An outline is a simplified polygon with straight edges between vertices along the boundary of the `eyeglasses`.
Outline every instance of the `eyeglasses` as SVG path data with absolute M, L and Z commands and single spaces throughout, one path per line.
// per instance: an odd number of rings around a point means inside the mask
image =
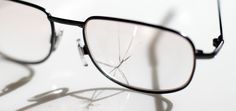
M 207 59 L 214 58 L 220 50 L 224 44 L 219 0 L 218 3 L 220 34 L 218 38 L 213 38 L 213 43 L 215 50 L 209 53 L 206 53 L 201 50 L 196 49 L 190 39 L 179 32 L 162 26 L 154 25 L 141 22 L 109 17 L 95 16 L 89 17 L 85 22 L 59 18 L 51 15 L 43 8 L 37 5 L 22 1 L 16 0 L 6 0 L 1 2 L 0 17 L 0 31 L 1 35 L 0 40 L 0 54 L 12 60 L 26 64 L 36 64 L 44 62 L 51 54 L 55 50 L 59 40 L 59 35 L 56 34 L 54 23 L 59 23 L 79 27 L 83 29 L 83 36 L 84 46 L 82 45 L 81 40 L 78 40 L 78 47 L 81 58 L 85 66 L 87 65 L 84 56 L 88 55 L 95 66 L 104 76 L 116 83 L 127 88 L 142 92 L 153 93 L 168 93 L 178 91 L 188 86 L 193 77 L 196 61 L 196 59 Z

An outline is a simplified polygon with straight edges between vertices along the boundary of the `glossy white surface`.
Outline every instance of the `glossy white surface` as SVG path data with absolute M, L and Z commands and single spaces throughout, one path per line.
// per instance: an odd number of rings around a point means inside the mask
M 220 53 L 213 60 L 198 60 L 194 78 L 190 85 L 185 89 L 175 93 L 161 95 L 149 96 L 132 92 L 126 92 L 113 96 L 108 96 L 115 94 L 120 91 L 103 90 L 100 96 L 91 100 L 94 100 L 105 97 L 109 98 L 94 103 L 85 99 L 90 98 L 94 93 L 89 90 L 88 93 L 80 93 L 77 95 L 84 97 L 85 100 L 79 100 L 78 104 L 75 100 L 67 97 L 58 99 L 49 103 L 39 105 L 33 109 L 29 109 L 29 111 L 41 111 L 60 110 L 71 111 L 67 108 L 73 109 L 73 105 L 79 104 L 81 110 L 86 110 L 87 104 L 91 103 L 89 109 L 97 111 L 106 110 L 129 111 L 129 110 L 152 111 L 163 111 L 164 108 L 170 111 L 197 111 L 201 110 L 212 111 L 236 111 L 234 103 L 236 96 L 236 89 L 234 86 L 236 77 L 235 72 L 236 61 L 235 59 L 236 55 L 235 48 L 236 34 L 234 33 L 236 28 L 236 14 L 234 13 L 236 2 L 232 0 L 222 0 L 222 14 L 225 43 Z M 184 33 L 189 36 L 194 43 L 196 48 L 211 51 L 213 48 L 212 43 L 212 39 L 218 36 L 219 32 L 216 5 L 216 0 L 153 0 L 145 0 L 141 1 L 133 0 L 70 0 L 39 0 L 27 0 L 33 3 L 43 6 L 54 16 L 58 17 L 83 21 L 90 16 L 97 15 L 131 19 L 154 24 L 160 24 L 164 16 L 170 11 L 175 13 L 170 23 L 166 25 Z M 89 64 L 89 67 L 83 67 L 78 52 L 76 39 L 82 38 L 82 31 L 80 28 L 58 24 L 56 24 L 56 29 L 64 31 L 61 41 L 57 49 L 46 62 L 38 65 L 30 66 L 34 72 L 32 73 L 33 77 L 20 87 L 0 97 L 0 111 L 14 111 L 35 103 L 35 101 L 27 101 L 33 96 L 59 88 L 68 88 L 70 92 L 83 91 L 87 89 L 106 88 L 122 88 L 104 77 L 94 66 L 88 57 L 85 57 Z M 17 77 L 12 81 L 18 80 L 24 76 L 28 69 L 1 59 L 0 63 L 0 72 L 2 81 L 0 83 L 6 82 L 5 80 L 15 72 Z M 99 90 L 94 94 L 99 96 Z M 17 72 L 25 73 L 21 75 Z M 1 83 L 0 87 L 3 88 Z M 1 69 L 4 66 L 4 70 Z M 57 96 L 62 96 L 63 94 Z

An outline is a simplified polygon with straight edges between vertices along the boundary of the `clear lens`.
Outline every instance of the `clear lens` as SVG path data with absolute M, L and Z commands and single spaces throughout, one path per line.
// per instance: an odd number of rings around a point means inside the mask
M 17 60 L 29 62 L 35 62 L 43 60 L 48 54 L 50 51 L 51 46 L 50 42 L 51 36 L 51 26 L 46 14 L 43 12 L 35 8 L 21 4 L 12 2 L 11 1 L 3 0 L 5 1 L 1 1 L 0 8 L 0 53 Z
M 85 29 L 85 33 L 86 41 L 92 57 L 97 66 L 109 77 L 116 81 L 131 87 L 138 88 L 138 89 L 156 91 L 171 90 L 182 87 L 184 85 L 189 81 L 193 71 L 195 63 L 194 52 L 193 47 L 190 42 L 190 41 L 180 35 L 170 31 L 159 28 L 150 27 L 150 26 L 124 22 L 112 20 L 92 19 L 87 22 Z

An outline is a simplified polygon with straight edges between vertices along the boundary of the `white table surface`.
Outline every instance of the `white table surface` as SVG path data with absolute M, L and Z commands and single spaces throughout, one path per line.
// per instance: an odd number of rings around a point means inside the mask
M 236 16 L 235 9 L 236 1 L 232 0 L 222 0 L 222 14 L 225 43 L 220 53 L 214 59 L 208 60 L 198 60 L 194 78 L 190 85 L 185 89 L 179 92 L 161 95 L 147 95 L 134 92 L 122 92 L 99 103 L 95 103 L 87 110 L 102 111 L 110 110 L 121 111 L 164 111 L 235 111 L 236 87 L 234 87 L 236 83 L 236 42 L 236 36 L 235 32 L 236 26 Z M 95 15 L 118 17 L 141 21 L 154 24 L 160 24 L 161 20 L 166 13 L 170 10 L 174 10 L 175 15 L 167 26 L 183 32 L 189 36 L 197 48 L 209 51 L 213 50 L 212 43 L 212 38 L 217 37 L 219 33 L 216 5 L 216 0 L 127 0 L 50 0 L 27 0 L 33 3 L 43 6 L 54 16 L 70 19 L 84 21 L 87 17 Z M 77 49 L 77 39 L 82 37 L 82 30 L 76 27 L 67 26 L 56 23 L 57 30 L 63 30 L 64 34 L 58 48 L 46 62 L 38 65 L 28 65 L 33 71 L 32 78 L 25 84 L 15 90 L 8 93 L 0 97 L 0 111 L 14 111 L 35 103 L 27 100 L 34 96 L 52 90 L 60 88 L 65 88 L 72 92 L 90 89 L 85 95 L 91 96 L 93 91 L 97 88 L 108 88 L 110 91 L 102 90 L 103 94 L 107 96 L 119 92 L 119 90 L 115 89 L 111 93 L 112 88 L 122 88 L 109 80 L 100 73 L 86 56 L 86 60 L 90 63 L 88 67 L 84 67 L 81 62 Z M 27 75 L 17 75 L 20 71 L 28 74 L 28 69 L 22 66 L 1 59 L 0 66 L 0 79 L 3 80 L 9 76 L 22 78 Z M 45 103 L 34 107 L 28 111 L 74 111 L 70 105 L 71 100 L 67 98 L 63 99 L 60 97 L 58 103 L 55 99 L 53 103 Z M 77 104 L 81 109 L 76 110 L 86 111 L 86 102 L 81 101 Z

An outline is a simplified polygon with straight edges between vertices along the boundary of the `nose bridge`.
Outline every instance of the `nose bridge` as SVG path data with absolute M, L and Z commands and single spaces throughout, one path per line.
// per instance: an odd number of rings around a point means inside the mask
M 48 16 L 49 20 L 51 20 L 51 21 L 63 24 L 68 25 L 77 26 L 81 28 L 83 28 L 85 24 L 85 22 L 72 20 L 60 18 L 51 16 Z
M 50 15 L 49 14 L 48 18 L 50 21 L 63 24 L 67 25 L 76 26 L 81 27 L 79 28 L 84 28 L 85 22 L 71 20 L 55 17 L 54 17 Z M 82 63 L 84 66 L 88 66 L 88 65 L 87 61 L 86 61 L 84 56 L 88 54 L 88 52 L 87 47 L 83 46 L 81 43 L 80 39 L 77 40 L 78 44 L 78 49 L 79 53 Z M 53 48 L 53 52 L 54 51 L 57 46 L 58 42 L 60 38 L 59 37 L 55 37 L 56 40 L 54 46 L 55 48 Z

